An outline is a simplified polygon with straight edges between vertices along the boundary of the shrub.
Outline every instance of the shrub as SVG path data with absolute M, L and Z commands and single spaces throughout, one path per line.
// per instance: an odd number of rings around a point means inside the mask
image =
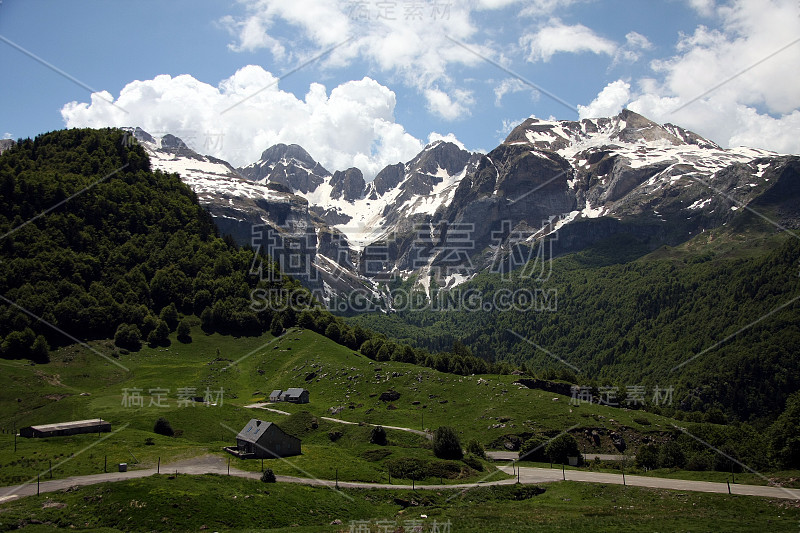
M 189 324 L 188 319 L 184 318 L 185 319 L 181 320 L 177 327 L 177 337 L 182 343 L 191 342 L 191 328 Z
M 261 478 L 260 478 L 262 482 L 267 483 L 275 483 L 276 481 L 276 477 L 272 469 L 268 468 L 266 468 L 262 474 Z
M 173 437 L 175 433 L 168 420 L 161 416 L 156 422 L 154 426 L 154 432 L 161 435 Z
M 376 426 L 372 428 L 370 436 L 370 443 L 379 445 L 383 446 L 387 444 L 387 438 L 385 430 L 382 426 Z
M 636 455 L 636 462 L 637 466 L 647 469 L 652 469 L 657 468 L 659 459 L 659 447 L 653 444 L 647 444 L 640 447 Z
M 673 441 L 668 441 L 660 447 L 658 463 L 660 468 L 682 468 L 685 463 L 685 457 L 678 443 Z
M 485 450 L 482 444 L 476 440 L 473 439 L 468 442 L 466 447 L 466 451 L 471 454 L 482 459 L 486 459 Z
M 426 462 L 420 459 L 408 457 L 403 458 L 389 459 L 384 463 L 388 471 L 392 477 L 406 479 L 420 480 L 426 478 Z
M 145 445 L 155 445 L 154 439 L 151 437 L 147 437 L 145 440 Z
M 581 457 L 577 443 L 572 435 L 565 433 L 554 438 L 546 445 L 545 450 L 546 455 L 552 462 L 564 464 L 568 462 L 568 457 L 578 457 L 580 463 Z
M 328 432 L 328 436 L 330 440 L 334 442 L 340 439 L 343 435 L 341 431 L 336 430 L 332 430 Z
M 461 474 L 462 468 L 459 463 L 452 461 L 431 461 L 427 466 L 427 472 L 428 476 L 433 477 L 453 479 L 457 478 Z
M 436 457 L 443 459 L 454 459 L 459 460 L 463 457 L 463 453 L 458 436 L 453 428 L 446 426 L 441 426 L 435 431 L 433 439 L 433 450 Z
M 538 437 L 532 437 L 524 442 L 520 448 L 520 460 L 543 462 L 549 461 L 545 450 L 547 443 Z
M 141 334 L 137 326 L 126 324 L 121 324 L 116 331 L 114 339 L 115 345 L 135 351 L 139 350 L 141 347 Z
M 147 339 L 148 343 L 152 346 L 158 346 L 168 344 L 169 327 L 165 321 L 159 319 L 155 328 L 149 334 Z
M 651 423 L 649 419 L 642 417 L 635 417 L 634 416 L 633 421 L 641 425 L 645 425 L 647 426 L 651 425 Z
M 479 471 L 484 471 L 484 466 L 480 459 L 476 456 L 470 453 L 464 456 L 462 460 L 465 464 L 474 470 Z

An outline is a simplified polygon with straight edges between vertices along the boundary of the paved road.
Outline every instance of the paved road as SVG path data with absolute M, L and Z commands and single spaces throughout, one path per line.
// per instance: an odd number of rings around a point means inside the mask
M 641 476 L 626 475 L 624 480 L 626 485 L 654 488 L 699 492 L 728 493 L 728 485 L 724 483 L 682 480 Z M 732 484 L 730 488 L 732 494 L 741 495 L 800 500 L 800 489 L 790 489 L 781 487 Z M 611 484 L 623 485 L 623 475 L 617 474 L 590 472 L 575 470 L 565 470 L 563 474 L 568 481 Z M 519 467 L 519 479 L 522 484 L 535 484 L 562 480 L 562 471 L 558 469 Z M 499 469 L 509 474 L 513 474 L 514 467 L 499 467 Z
M 514 461 L 519 459 L 519 452 L 501 451 L 488 451 L 486 454 L 488 458 L 497 461 Z M 623 461 L 627 459 L 632 459 L 636 456 L 632 456 L 609 454 L 595 454 L 589 453 L 584 455 L 585 460 L 591 460 L 598 458 L 603 461 Z
M 80 476 L 42 482 L 38 490 L 43 493 L 59 491 L 79 486 L 147 477 L 156 474 L 155 468 L 121 472 Z M 625 476 L 626 485 L 675 490 L 727 493 L 727 484 L 710 482 L 680 480 L 638 476 Z M 176 472 L 180 475 L 228 474 L 227 459 L 217 456 L 207 455 L 173 463 L 162 467 L 161 472 L 165 474 Z M 730 489 L 733 494 L 740 495 L 800 500 L 800 490 L 776 487 L 733 484 Z M 519 481 L 524 484 L 537 484 L 561 481 L 563 473 L 558 469 L 519 467 Z M 623 475 L 567 470 L 563 474 L 570 481 L 610 484 L 623 484 Z M 0 503 L 37 493 L 36 481 L 27 484 L 0 488 Z M 468 489 L 482 486 L 515 484 L 516 479 L 505 479 L 491 482 L 447 485 L 417 485 L 413 488 L 420 490 Z M 412 485 L 403 485 L 355 482 L 338 482 L 339 488 L 388 489 L 412 489 Z M 289 476 L 277 476 L 277 481 L 333 488 L 338 484 L 332 480 L 319 480 Z M 260 479 L 260 472 L 247 472 L 231 467 L 230 475 L 252 479 Z M 500 467 L 501 471 L 510 474 L 517 473 L 512 467 Z

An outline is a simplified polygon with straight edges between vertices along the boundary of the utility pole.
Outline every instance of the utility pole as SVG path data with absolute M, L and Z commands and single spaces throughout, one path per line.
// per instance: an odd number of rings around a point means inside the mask
M 228 458 L 227 467 L 227 474 L 229 477 L 230 473 L 230 458 Z
M 105 455 L 104 458 L 104 473 L 107 473 L 107 455 Z
M 160 474 L 160 457 L 158 457 L 157 474 Z
M 562 463 L 562 478 L 565 482 L 565 466 L 563 462 Z
M 338 467 L 336 467 L 335 480 L 335 486 L 337 490 L 339 488 L 338 483 Z

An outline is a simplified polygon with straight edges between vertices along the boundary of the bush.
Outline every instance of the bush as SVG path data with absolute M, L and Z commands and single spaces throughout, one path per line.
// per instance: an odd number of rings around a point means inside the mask
M 273 319 L 270 326 L 270 331 L 273 336 L 277 337 L 281 335 L 284 330 L 284 326 L 283 322 L 277 314 Z
M 144 444 L 149 446 L 150 445 L 155 445 L 154 439 L 151 437 L 147 437 L 145 440 Z
M 465 464 L 474 470 L 479 471 L 484 471 L 484 466 L 480 459 L 476 456 L 470 453 L 465 456 L 462 460 Z
M 674 441 L 668 441 L 660 447 L 658 463 L 660 468 L 682 468 L 685 463 L 685 457 L 678 443 Z
M 463 453 L 458 436 L 453 428 L 446 426 L 441 426 L 435 431 L 433 439 L 433 450 L 436 457 L 443 459 L 454 459 L 459 460 L 463 458 Z
M 336 430 L 332 430 L 328 432 L 328 436 L 331 441 L 335 442 L 340 439 L 343 435 L 341 431 Z
M 427 464 L 424 460 L 408 457 L 403 458 L 389 459 L 384 463 L 389 473 L 392 477 L 406 479 L 420 480 L 426 477 Z
M 536 437 L 532 437 L 524 442 L 520 448 L 520 460 L 534 461 L 539 462 L 547 462 L 548 458 L 545 450 L 547 443 L 543 440 Z
M 451 461 L 431 461 L 427 466 L 427 476 L 434 477 L 452 479 L 458 478 L 461 473 L 462 469 L 461 465 L 459 463 Z
M 486 459 L 485 450 L 482 444 L 476 440 L 472 439 L 467 443 L 466 450 L 469 453 L 479 458 Z
M 387 444 L 387 438 L 385 430 L 382 426 L 376 426 L 372 428 L 370 436 L 370 443 L 383 446 Z
M 189 324 L 188 319 L 184 318 L 185 319 L 181 320 L 177 327 L 177 336 L 178 340 L 185 343 L 187 342 L 191 342 L 191 328 Z
M 546 455 L 554 463 L 566 464 L 568 461 L 568 457 L 578 457 L 581 463 L 581 455 L 576 441 L 572 435 L 565 433 L 554 438 L 546 445 L 545 450 Z
M 154 346 L 160 346 L 168 344 L 169 327 L 165 321 L 159 319 L 155 328 L 148 336 L 147 340 L 149 345 Z
M 179 322 L 179 318 L 178 314 L 177 309 L 174 303 L 170 303 L 170 304 L 163 308 L 160 313 L 159 318 L 166 323 L 170 331 L 174 331 L 177 326 Z
M 135 351 L 139 350 L 141 347 L 141 334 L 137 326 L 128 324 L 121 324 L 116 331 L 114 339 L 115 345 Z
M 641 425 L 645 425 L 647 426 L 651 425 L 651 423 L 649 419 L 642 417 L 633 417 L 633 421 Z
M 163 416 L 156 421 L 154 428 L 154 432 L 161 435 L 173 437 L 175 433 L 168 420 L 166 420 Z
M 640 447 L 636 455 L 636 465 L 647 470 L 657 468 L 659 460 L 659 447 L 653 444 L 647 444 Z
M 266 468 L 262 474 L 261 478 L 260 478 L 262 482 L 267 483 L 275 483 L 276 481 L 276 477 L 272 469 L 268 468 Z

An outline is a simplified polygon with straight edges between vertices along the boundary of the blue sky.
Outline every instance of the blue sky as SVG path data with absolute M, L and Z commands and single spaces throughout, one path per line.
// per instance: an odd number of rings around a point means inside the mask
M 446 135 L 472 150 L 490 150 L 500 142 L 512 125 L 531 115 L 567 119 L 616 114 L 624 105 L 660 122 L 678 123 L 727 146 L 747 145 L 793 153 L 800 152 L 800 44 L 800 5 L 794 0 L 670 0 L 656 3 L 637 0 L 513 0 L 423 1 L 273 0 L 141 2 L 5 0 L 0 5 L 0 61 L 6 82 L 0 85 L 0 136 L 22 137 L 68 126 L 138 125 L 154 133 L 171 132 L 183 137 L 194 148 L 242 165 L 256 160 L 261 151 L 276 142 L 298 142 L 331 171 L 357 165 L 369 177 L 386 164 L 408 160 L 429 141 Z M 276 78 L 338 45 L 332 52 L 281 80 Z M 79 85 L 30 57 L 31 53 L 80 81 Z M 556 99 L 534 90 L 528 82 L 548 90 Z

